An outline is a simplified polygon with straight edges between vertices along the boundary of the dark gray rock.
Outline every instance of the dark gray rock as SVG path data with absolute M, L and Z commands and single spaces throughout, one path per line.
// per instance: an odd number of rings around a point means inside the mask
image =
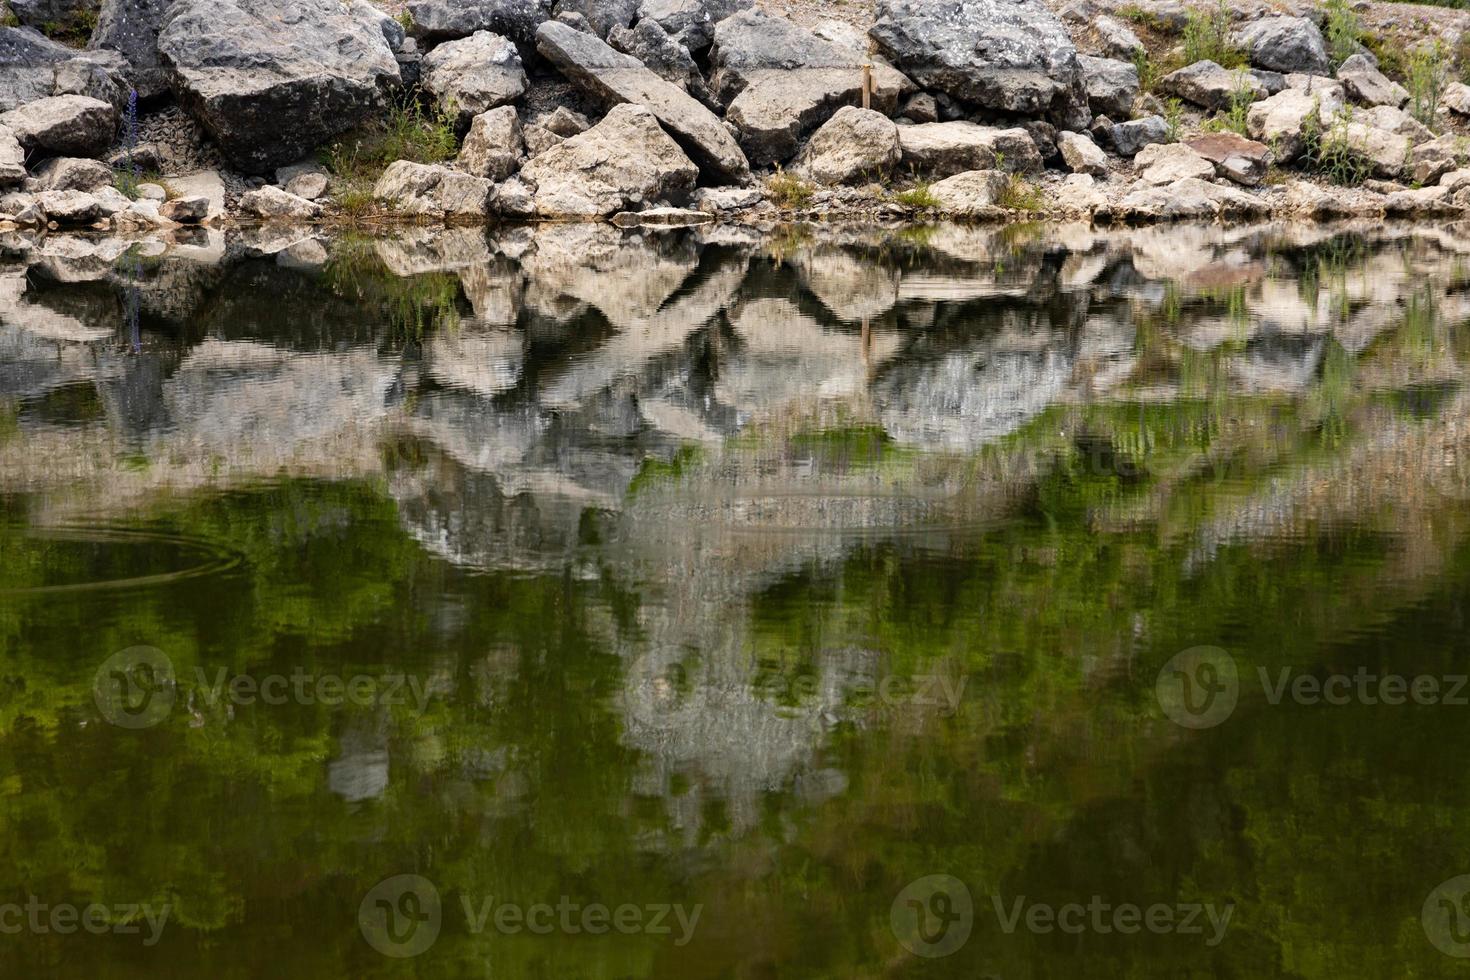
M 1079 57 L 1090 106 L 1094 114 L 1105 114 L 1125 118 L 1131 115 L 1133 103 L 1139 90 L 1140 80 L 1136 66 L 1131 63 L 1083 55 Z
M 1038 0 L 878 0 L 878 18 L 869 33 L 887 59 L 926 89 L 936 90 L 981 107 L 1030 116 L 1045 116 L 1062 128 L 1084 128 L 1091 118 L 1076 49 L 1061 22 Z
M 636 58 L 657 75 L 685 90 L 707 105 L 712 104 L 712 98 L 704 79 L 689 50 L 667 33 L 656 21 L 645 19 L 632 28 L 615 28 L 607 35 L 610 45 L 617 50 Z
M 717 116 L 687 93 L 652 72 L 635 59 L 615 50 L 593 35 L 582 33 L 556 21 L 547 21 L 537 30 L 537 50 L 578 87 L 610 107 L 627 102 L 647 107 L 708 177 L 728 183 L 744 183 L 750 179 L 749 164 L 739 147 Z
M 338 0 L 178 0 L 170 10 L 159 36 L 160 57 L 171 73 L 172 85 L 182 102 L 214 138 L 231 162 L 246 173 L 259 173 L 297 160 L 334 137 L 366 120 L 380 108 L 385 91 L 401 82 L 395 58 L 377 22 Z
M 576 13 L 585 17 L 591 29 L 606 40 L 615 29 L 626 28 L 632 25 L 637 17 L 639 0 L 556 0 L 554 14 L 559 17 L 569 13 Z
M 704 51 L 713 42 L 715 26 L 726 18 L 754 6 L 754 0 L 640 0 L 639 18 L 654 21 L 687 48 L 696 53 Z
M 553 17 L 552 0 L 412 0 L 407 7 L 413 22 L 413 34 L 433 42 L 463 38 L 483 30 L 509 37 L 517 43 L 531 45 L 534 41 L 536 28 Z
M 1253 65 L 1278 72 L 1326 75 L 1331 73 L 1331 62 L 1322 33 L 1315 23 L 1305 17 L 1269 16 L 1246 24 L 1234 33 L 1233 40 L 1237 46 L 1246 51 Z
M 1115 150 L 1120 156 L 1134 157 L 1146 145 L 1164 143 L 1168 140 L 1168 123 L 1160 116 L 1156 115 L 1114 124 L 1111 130 L 1111 139 Z
M 45 37 L 33 29 L 6 27 L 0 29 L 0 111 L 8 111 L 26 103 L 54 94 L 55 66 L 75 57 L 75 51 Z
M 126 58 L 131 67 L 129 79 L 141 98 L 152 98 L 167 92 L 168 76 L 158 58 L 158 36 L 165 13 L 174 0 L 103 0 L 97 24 L 89 43 L 91 50 L 114 50 Z
M 100 0 L 9 0 L 9 5 L 15 17 L 22 25 L 54 31 L 85 34 L 97 17 Z

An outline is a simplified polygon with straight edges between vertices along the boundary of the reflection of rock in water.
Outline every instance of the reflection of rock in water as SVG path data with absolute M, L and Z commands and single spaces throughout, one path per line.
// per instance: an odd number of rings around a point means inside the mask
M 1455 345 L 1435 340 L 1398 359 L 1363 357 L 1415 310 L 1443 318 L 1470 314 L 1449 270 L 1470 245 L 1451 230 L 1184 227 L 1139 229 L 942 227 L 915 234 L 842 230 L 769 242 L 753 231 L 624 232 L 603 224 L 504 230 L 424 228 L 332 256 L 299 235 L 199 233 L 189 244 L 156 247 L 124 275 L 116 243 L 56 238 L 27 245 L 0 267 L 0 414 L 16 433 L 0 440 L 0 490 L 39 489 L 44 503 L 98 514 L 153 494 L 288 474 L 382 479 L 404 529 L 432 553 L 461 566 L 607 578 L 641 597 L 635 625 L 603 623 L 600 635 L 629 665 L 620 705 L 627 743 L 646 757 L 638 791 L 662 796 L 687 842 L 695 839 L 704 801 L 723 799 L 737 829 L 759 819 L 762 794 L 791 790 L 810 803 L 843 791 L 842 775 L 822 763 L 823 738 L 854 682 L 877 669 L 871 654 L 821 655 L 816 694 L 790 707 L 760 688 L 749 621 L 751 599 L 791 575 L 836 568 L 860 545 L 950 549 L 1007 510 L 1033 472 L 984 473 L 976 451 L 1024 432 L 1050 409 L 1122 397 L 1131 404 L 1177 397 L 1184 361 L 1205 361 L 1228 393 L 1298 397 L 1343 357 L 1355 360 L 1354 383 L 1396 390 L 1430 381 L 1455 391 L 1461 374 Z M 1223 545 L 1298 527 L 1311 482 L 1279 473 L 1198 528 L 1191 562 L 1208 562 Z M 350 734 L 326 776 L 333 792 L 354 801 L 381 795 L 388 776 L 385 739 Z M 515 767 L 500 753 L 470 760 L 513 799 Z M 126 289 L 138 289 L 143 343 L 135 354 L 121 325 Z M 693 783 L 690 793 L 674 793 L 675 773 Z
M 380 717 L 377 724 L 371 727 L 356 723 L 340 736 L 338 756 L 328 764 L 327 783 L 329 790 L 351 803 L 380 797 L 388 787 L 390 771 L 386 727 Z

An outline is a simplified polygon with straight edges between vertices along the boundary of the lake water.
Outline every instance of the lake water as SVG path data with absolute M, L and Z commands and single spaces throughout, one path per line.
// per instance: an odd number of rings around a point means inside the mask
M 166 248 L 64 238 L 0 245 L 0 972 L 8 977 L 1433 977 L 1461 975 L 1470 941 L 1470 784 L 1459 748 L 1470 729 L 1470 388 L 1470 226 L 1265 226 L 1095 231 L 1082 227 L 619 231 L 603 226 L 415 232 L 382 240 L 196 236 Z

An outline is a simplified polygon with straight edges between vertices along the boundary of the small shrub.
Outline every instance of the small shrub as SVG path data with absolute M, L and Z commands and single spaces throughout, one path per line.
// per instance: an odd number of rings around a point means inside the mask
M 1184 61 L 1186 65 L 1205 60 L 1213 61 L 1227 68 L 1243 67 L 1247 62 L 1244 53 L 1230 42 L 1231 24 L 1231 10 L 1226 0 L 1220 0 L 1213 10 L 1192 9 L 1189 13 L 1183 33 L 1184 51 Z
M 800 178 L 778 169 L 777 173 L 767 180 L 767 191 L 778 206 L 787 209 L 800 209 L 811 199 L 815 192 L 813 186 Z
M 910 208 L 921 210 L 938 208 L 940 204 L 939 200 L 933 195 L 930 182 L 922 181 L 911 188 L 894 194 L 894 200 L 898 203 Z
M 327 148 L 322 155 L 322 161 L 333 174 L 345 180 L 375 180 L 389 164 L 401 159 L 427 164 L 443 162 L 453 157 L 459 149 L 456 133 L 457 112 L 434 104 L 426 107 L 417 90 L 412 90 L 393 102 L 385 116 L 347 135 Z
M 1345 106 L 1336 113 L 1329 126 L 1324 129 L 1320 119 L 1320 100 L 1314 102 L 1314 109 L 1308 116 L 1303 132 L 1305 147 L 1302 159 L 1303 168 L 1316 173 L 1333 183 L 1343 186 L 1358 186 L 1371 175 L 1373 164 L 1354 149 L 1347 138 L 1347 129 L 1352 121 L 1353 112 L 1351 106 Z
M 1438 41 L 1431 45 L 1422 45 L 1410 51 L 1406 71 L 1406 85 L 1411 95 L 1410 114 L 1422 124 L 1434 130 L 1440 101 L 1449 79 L 1449 68 L 1446 50 L 1442 42 Z
M 1164 101 L 1164 116 L 1166 123 L 1166 142 L 1171 143 L 1178 142 L 1182 134 L 1183 106 L 1182 101 L 1177 98 L 1170 98 Z
M 1365 33 L 1360 37 L 1361 42 L 1378 61 L 1380 72 L 1392 78 L 1402 78 L 1406 72 L 1400 45 L 1377 34 Z
M 411 33 L 414 27 L 414 23 L 412 15 L 409 10 L 405 9 L 399 13 L 396 19 L 399 25 L 403 28 L 406 33 Z
M 1356 53 L 1362 38 L 1362 27 L 1357 15 L 1349 5 L 1349 0 L 1325 0 L 1323 8 L 1326 18 L 1326 28 L 1325 33 L 1330 55 L 1335 67 Z
M 1027 211 L 1038 211 L 1044 206 L 1045 196 L 1041 188 L 1017 174 L 1011 174 L 1006 185 L 996 203 L 1001 207 L 1014 210 Z
M 1216 131 L 1231 131 L 1243 136 L 1247 135 L 1247 117 L 1248 111 L 1253 102 L 1253 92 L 1249 83 L 1250 77 L 1247 72 L 1242 70 L 1237 72 L 1236 82 L 1232 90 L 1230 107 L 1218 114 L 1211 121 L 1207 128 Z

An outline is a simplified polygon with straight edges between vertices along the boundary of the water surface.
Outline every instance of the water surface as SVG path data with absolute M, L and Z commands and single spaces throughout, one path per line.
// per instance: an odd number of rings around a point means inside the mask
M 74 977 L 1453 976 L 1470 946 L 1455 891 L 1436 887 L 1470 871 L 1470 791 L 1461 754 L 1470 706 L 1274 697 L 1261 676 L 1456 676 L 1468 671 L 1464 635 L 1470 584 L 1470 227 L 1272 226 L 1096 232 L 1083 226 L 633 233 L 597 226 L 415 232 L 395 239 L 194 238 L 167 248 L 57 238 L 0 250 L 0 930 L 6 903 L 107 907 L 101 934 L 27 925 L 0 935 L 0 975 Z M 1005 927 L 1018 908 L 1096 904 L 1231 909 L 1225 930 Z M 542 903 L 639 909 L 638 929 L 502 928 L 465 912 Z M 1219 677 L 1175 656 L 1202 645 L 1238 673 L 1230 706 L 1182 715 L 1168 685 Z M 926 933 L 964 939 L 945 956 L 906 929 L 915 895 Z M 144 905 L 169 911 L 158 933 L 118 930 Z M 659 906 L 700 911 L 689 927 L 649 922 Z M 403 898 L 402 880 L 431 885 L 439 911 Z M 933 898 L 933 875 L 973 912 Z

